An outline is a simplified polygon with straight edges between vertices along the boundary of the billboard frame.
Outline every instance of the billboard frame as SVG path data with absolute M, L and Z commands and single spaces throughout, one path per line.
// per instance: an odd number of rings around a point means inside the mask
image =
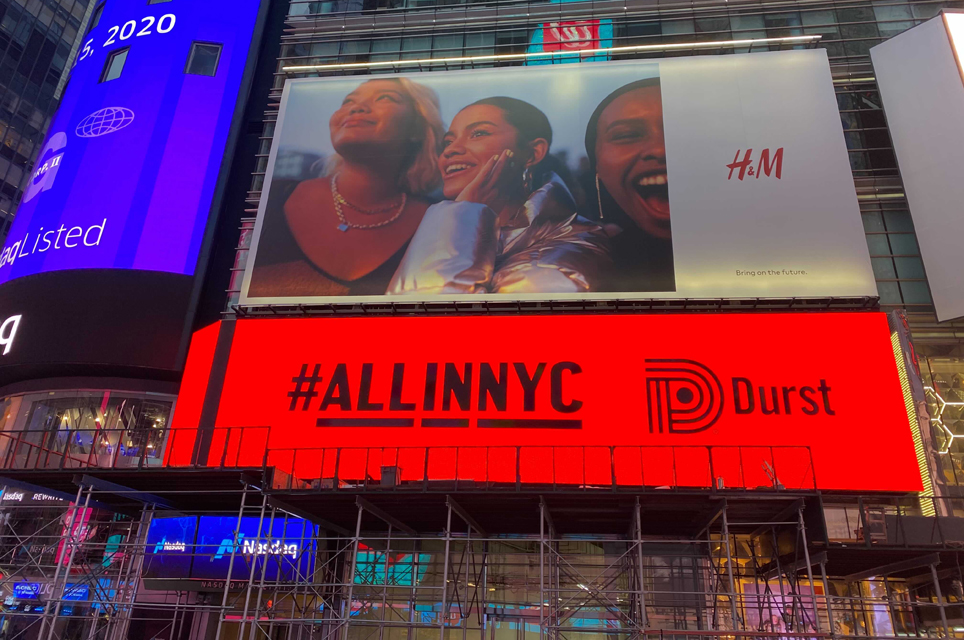
M 530 312 L 571 310 L 581 312 L 628 310 L 652 311 L 729 310 L 741 311 L 763 309 L 791 310 L 796 309 L 830 310 L 835 309 L 877 309 L 878 297 L 874 280 L 874 291 L 865 295 L 847 296 L 699 297 L 654 295 L 650 292 L 532 293 L 522 295 L 505 293 L 336 295 L 328 296 L 249 296 L 253 270 L 264 227 L 265 213 L 274 176 L 280 145 L 280 133 L 283 129 L 292 87 L 298 84 L 350 78 L 340 73 L 316 77 L 287 78 L 279 104 L 279 112 L 268 160 L 250 247 L 246 249 L 248 260 L 240 289 L 240 302 L 230 306 L 239 316 L 270 314 L 344 314 L 382 310 L 389 314 L 456 311 L 491 312 Z M 434 71 L 465 72 L 499 72 L 497 67 L 478 70 L 395 70 L 396 73 L 352 78 L 361 81 L 395 77 L 418 78 Z M 607 63 L 608 68 L 658 62 L 664 59 L 628 59 L 596 62 L 599 66 Z M 710 59 L 718 56 L 696 56 Z M 538 67 L 529 71 L 534 73 L 540 71 Z

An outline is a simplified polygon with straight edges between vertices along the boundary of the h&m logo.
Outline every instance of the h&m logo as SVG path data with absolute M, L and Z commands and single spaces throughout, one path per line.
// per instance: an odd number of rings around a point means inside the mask
M 717 375 L 705 365 L 694 360 L 680 359 L 646 359 L 646 380 L 649 432 L 674 434 L 697 433 L 707 430 L 719 420 L 724 410 L 724 389 Z M 756 385 L 747 377 L 731 377 L 733 413 L 738 416 L 758 413 L 762 415 L 792 415 L 795 408 L 808 416 L 815 416 L 822 412 L 828 416 L 837 415 L 830 403 L 831 388 L 823 378 L 815 386 L 770 386 Z
M 729 170 L 727 180 L 733 179 L 734 171 L 738 170 L 737 179 L 742 182 L 746 176 L 760 178 L 762 173 L 768 177 L 772 174 L 777 179 L 782 179 L 782 167 L 784 148 L 780 147 L 776 150 L 771 159 L 771 152 L 769 148 L 763 149 L 760 153 L 757 166 L 753 167 L 753 148 L 746 150 L 741 161 L 740 156 L 741 149 L 737 151 L 732 163 L 725 165 Z

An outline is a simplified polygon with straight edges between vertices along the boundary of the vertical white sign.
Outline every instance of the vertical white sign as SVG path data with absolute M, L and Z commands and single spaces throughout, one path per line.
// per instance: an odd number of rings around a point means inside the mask
M 964 43 L 964 13 L 946 13 L 905 32 L 873 48 L 871 54 L 884 108 L 896 153 L 938 319 L 942 321 L 964 316 L 964 182 L 961 171 L 964 166 L 964 82 L 959 59 Z

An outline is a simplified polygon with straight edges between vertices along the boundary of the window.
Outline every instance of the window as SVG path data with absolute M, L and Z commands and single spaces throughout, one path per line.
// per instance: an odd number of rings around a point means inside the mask
M 215 77 L 222 48 L 222 44 L 211 43 L 193 42 L 185 73 L 195 75 L 210 76 Z
M 107 82 L 119 78 L 123 70 L 129 51 L 129 47 L 114 51 L 109 54 L 101 76 L 100 82 Z
M 92 15 L 88 31 L 91 30 L 97 26 L 102 15 L 105 7 L 105 3 L 103 2 L 98 5 L 95 8 Z

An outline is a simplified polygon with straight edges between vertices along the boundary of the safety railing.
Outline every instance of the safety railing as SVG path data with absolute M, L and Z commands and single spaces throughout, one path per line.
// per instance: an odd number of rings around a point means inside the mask
M 929 497 L 913 495 L 904 497 L 863 496 L 847 500 L 840 498 L 823 502 L 829 543 L 849 546 L 918 548 L 923 547 L 964 547 L 964 497 Z
M 688 488 L 722 490 L 781 490 L 812 491 L 817 487 L 810 447 L 774 446 L 538 446 L 494 447 L 417 447 L 269 449 L 265 467 L 273 470 L 272 486 L 274 490 L 294 491 L 479 490 L 529 490 L 536 487 L 588 490 L 670 490 Z
M 264 465 L 268 441 L 269 427 L 231 427 L 209 430 L 152 428 L 138 429 L 81 429 L 29 430 L 0 432 L 0 462 L 3 470 L 114 469 L 138 469 L 172 467 L 258 468 Z

